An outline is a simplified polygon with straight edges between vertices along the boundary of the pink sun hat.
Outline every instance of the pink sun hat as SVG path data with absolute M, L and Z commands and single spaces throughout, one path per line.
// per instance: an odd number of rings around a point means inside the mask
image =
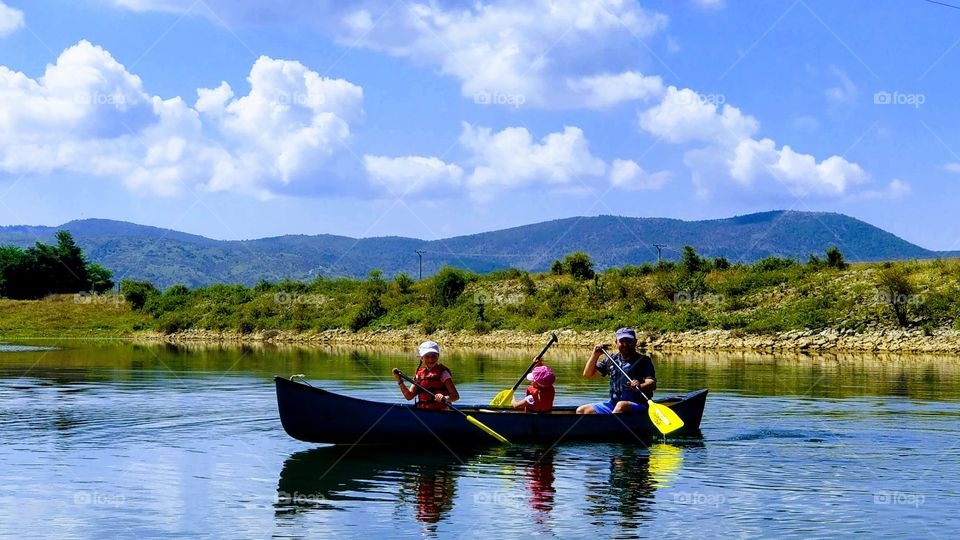
M 528 381 L 534 382 L 543 386 L 550 386 L 554 384 L 556 378 L 551 369 L 547 366 L 542 365 L 533 369 L 526 377 Z

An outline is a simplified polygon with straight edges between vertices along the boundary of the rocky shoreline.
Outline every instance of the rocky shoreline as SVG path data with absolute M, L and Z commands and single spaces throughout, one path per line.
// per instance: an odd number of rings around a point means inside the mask
M 857 333 L 829 329 L 821 331 L 790 331 L 773 334 L 747 334 L 734 330 L 709 330 L 668 333 L 640 333 L 641 345 L 650 350 L 667 352 L 716 350 L 724 351 L 793 352 L 899 352 L 924 353 L 960 353 L 960 331 L 945 329 L 928 332 L 918 329 L 891 329 Z M 531 333 L 519 331 L 501 330 L 480 334 L 470 331 L 437 331 L 428 335 L 415 328 L 353 332 L 348 330 L 331 330 L 319 332 L 267 331 L 246 334 L 203 330 L 187 330 L 172 334 L 140 333 L 132 339 L 140 341 L 182 343 L 212 342 L 241 344 L 248 343 L 265 343 L 325 346 L 329 345 L 406 346 L 430 338 L 448 346 L 471 346 L 488 348 L 529 346 L 548 341 L 550 333 Z M 556 331 L 559 339 L 558 347 L 590 347 L 598 341 L 611 342 L 613 330 L 595 331 L 560 329 Z

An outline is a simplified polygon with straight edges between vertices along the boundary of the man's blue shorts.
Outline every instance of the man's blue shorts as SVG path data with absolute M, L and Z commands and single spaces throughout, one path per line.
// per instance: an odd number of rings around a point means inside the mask
M 613 414 L 613 412 L 617 402 L 607 401 L 607 402 L 594 403 L 592 406 L 597 414 Z M 642 405 L 635 402 L 629 402 L 639 409 L 646 409 L 645 405 Z

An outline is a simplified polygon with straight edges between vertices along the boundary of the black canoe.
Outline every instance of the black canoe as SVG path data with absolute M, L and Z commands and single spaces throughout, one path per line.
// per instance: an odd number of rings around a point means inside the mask
M 284 430 L 293 438 L 312 443 L 409 445 L 411 440 L 441 440 L 444 444 L 457 446 L 496 443 L 491 437 L 452 411 L 422 410 L 411 405 L 376 402 L 336 394 L 310 385 L 275 376 L 279 413 Z M 646 440 L 659 434 L 646 414 L 600 415 L 577 415 L 573 406 L 556 406 L 552 412 L 536 414 L 488 409 L 483 406 L 457 406 L 512 442 L 552 444 L 562 441 L 611 442 Z M 684 422 L 684 426 L 669 437 L 698 436 L 708 390 L 702 389 L 677 398 L 655 400 L 672 408 Z

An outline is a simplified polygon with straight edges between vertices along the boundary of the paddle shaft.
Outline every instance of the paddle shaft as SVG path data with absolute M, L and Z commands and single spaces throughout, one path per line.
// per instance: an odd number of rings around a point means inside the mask
M 506 444 L 510 444 L 508 440 L 501 435 L 468 414 L 452 406 L 448 399 L 444 396 L 444 401 L 448 406 L 448 408 L 460 414 L 469 422 L 473 424 L 496 439 Z M 404 380 L 412 384 L 421 391 L 428 394 L 435 395 L 430 391 L 406 375 L 398 369 L 393 369 L 395 373 Z
M 611 363 L 615 365 L 620 372 L 630 381 L 634 380 L 622 367 L 602 346 L 600 349 L 601 351 Z M 648 401 L 651 399 L 645 395 L 639 386 L 635 389 Z
M 538 355 L 534 359 L 512 389 L 515 392 L 525 379 L 527 375 L 542 358 L 552 344 L 558 341 L 556 333 L 552 333 L 551 338 Z

